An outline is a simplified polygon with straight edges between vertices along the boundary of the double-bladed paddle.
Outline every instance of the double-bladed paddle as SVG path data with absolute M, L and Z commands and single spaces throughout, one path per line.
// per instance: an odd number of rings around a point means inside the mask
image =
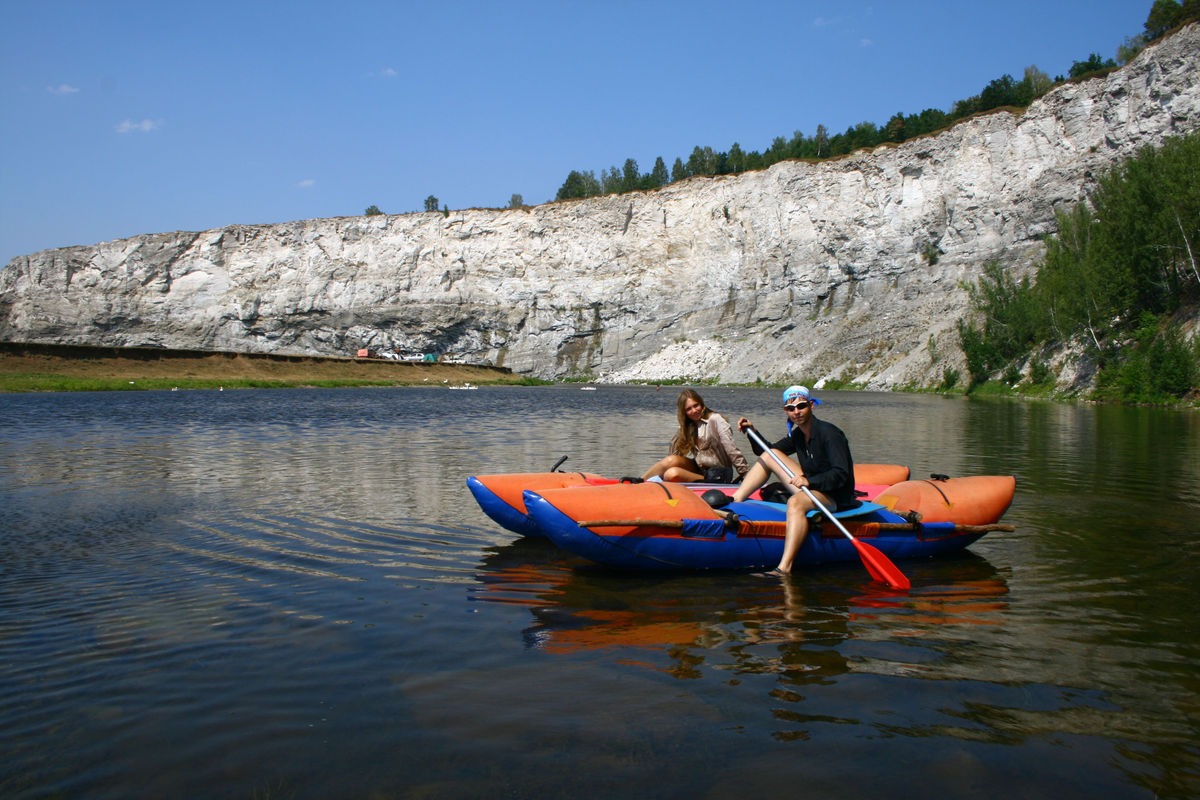
M 816 497 L 807 487 L 799 487 L 821 513 L 835 524 L 842 534 L 850 540 L 857 551 L 863 564 L 873 578 L 887 584 L 894 589 L 907 590 L 912 586 L 909 579 L 881 552 L 873 546 L 861 541 L 851 534 L 846 528 Z M 748 427 L 745 433 L 771 460 L 789 481 L 796 476 L 792 471 L 773 451 L 753 427 Z M 794 494 L 798 489 L 790 483 L 785 484 Z

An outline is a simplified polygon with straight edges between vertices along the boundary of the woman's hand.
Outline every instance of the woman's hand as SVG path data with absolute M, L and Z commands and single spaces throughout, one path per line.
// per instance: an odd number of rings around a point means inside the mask
M 740 417 L 737 424 L 740 432 L 745 433 L 747 429 L 753 427 L 752 423 L 745 417 Z
M 788 482 L 793 486 L 797 488 L 802 488 L 810 486 L 808 479 L 803 474 L 797 474 Z

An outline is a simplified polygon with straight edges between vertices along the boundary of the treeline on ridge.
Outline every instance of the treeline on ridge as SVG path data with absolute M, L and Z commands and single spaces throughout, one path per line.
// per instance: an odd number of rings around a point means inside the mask
M 950 112 L 930 108 L 915 114 L 897 113 L 882 125 L 864 121 L 832 135 L 820 124 L 812 137 L 797 131 L 789 138 L 777 136 L 765 151 L 744 151 L 737 142 L 721 153 L 708 146 L 696 146 L 686 161 L 677 157 L 669 171 L 661 155 L 648 173 L 641 173 L 636 159 L 626 159 L 623 166 L 603 169 L 598 177 L 590 170 L 571 170 L 556 195 L 556 200 L 582 198 L 658 188 L 689 177 L 733 174 L 762 169 L 784 160 L 817 160 L 845 155 L 859 149 L 900 142 L 946 129 L 961 119 L 998 108 L 1024 108 L 1060 83 L 1113 69 L 1134 57 L 1142 48 L 1185 22 L 1200 19 L 1200 0 L 1155 0 L 1144 26 L 1144 33 L 1128 38 L 1118 49 L 1118 59 L 1105 59 L 1093 52 L 1086 60 L 1073 62 L 1068 75 L 1051 78 L 1035 66 L 1027 67 L 1020 81 L 1008 73 L 988 83 L 979 94 L 956 102 Z

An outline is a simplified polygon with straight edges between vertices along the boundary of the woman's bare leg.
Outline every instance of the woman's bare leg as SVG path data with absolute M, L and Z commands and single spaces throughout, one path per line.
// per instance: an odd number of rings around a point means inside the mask
M 699 480 L 703 475 L 697 472 L 698 468 L 694 461 L 685 457 L 673 454 L 662 459 L 643 474 L 643 479 L 649 479 L 655 477 L 661 477 L 665 480 L 672 481 L 692 481 Z M 668 474 L 677 476 L 684 474 L 691 475 L 695 477 L 672 477 Z

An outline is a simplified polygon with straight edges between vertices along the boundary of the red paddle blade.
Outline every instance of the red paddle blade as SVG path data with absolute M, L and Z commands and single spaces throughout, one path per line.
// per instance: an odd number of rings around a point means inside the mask
M 885 583 L 895 589 L 908 590 L 912 587 L 909 579 L 881 552 L 873 546 L 854 538 L 852 542 L 857 550 L 863 563 L 867 570 L 874 579 Z

